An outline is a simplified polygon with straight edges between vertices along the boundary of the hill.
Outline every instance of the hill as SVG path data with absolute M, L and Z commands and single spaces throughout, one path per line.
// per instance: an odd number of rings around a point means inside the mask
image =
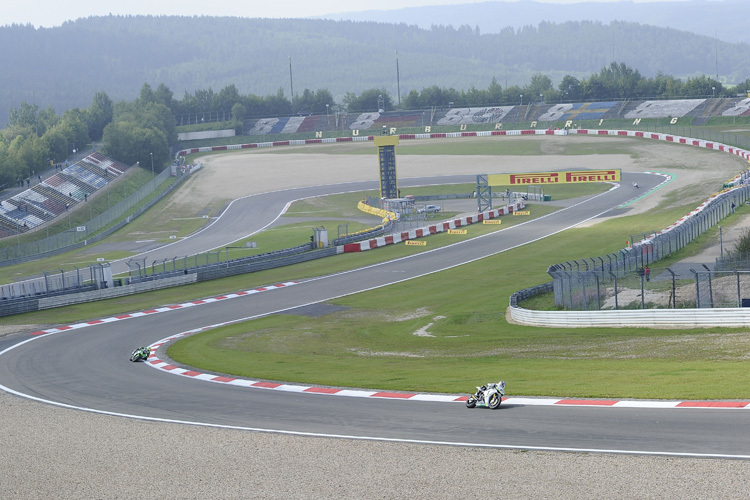
M 607 24 L 616 21 L 623 21 L 668 28 L 716 38 L 731 43 L 750 43 L 750 33 L 747 29 L 744 16 L 733 14 L 744 12 L 748 6 L 746 0 L 685 0 L 653 2 L 637 2 L 622 0 L 614 2 L 590 1 L 583 0 L 573 3 L 559 4 L 526 0 L 514 1 L 496 0 L 478 3 L 416 7 L 388 10 L 368 10 L 330 14 L 319 18 L 338 20 L 369 21 L 384 23 L 404 23 L 427 29 L 434 25 L 470 26 L 479 28 L 482 33 L 498 33 L 507 27 L 518 29 L 528 26 L 536 26 L 543 22 L 563 23 L 570 21 L 588 20 Z
M 52 28 L 13 25 L 0 28 L 0 66 L 0 116 L 7 117 L 9 109 L 25 102 L 52 107 L 59 113 L 73 107 L 87 107 L 96 91 L 105 91 L 114 100 L 133 100 L 143 85 L 165 83 L 177 96 L 200 89 L 218 89 L 234 84 L 241 93 L 263 96 L 280 93 L 289 95 L 292 82 L 297 95 L 304 89 L 328 89 L 338 103 L 346 93 L 381 87 L 395 97 L 399 83 L 401 95 L 433 85 L 455 89 L 486 88 L 495 76 L 501 85 L 526 85 L 534 74 L 543 73 L 557 83 L 566 75 L 585 77 L 601 69 L 615 59 L 639 70 L 645 77 L 660 73 L 683 77 L 715 74 L 718 65 L 720 80 L 730 84 L 744 80 L 750 72 L 750 45 L 718 42 L 707 36 L 627 22 L 600 23 L 588 22 L 541 23 L 538 27 L 507 28 L 496 34 L 483 34 L 467 26 L 436 26 L 427 30 L 405 24 L 322 20 L 197 17 L 106 16 L 81 19 Z M 400 81 L 396 75 L 396 49 L 400 68 Z

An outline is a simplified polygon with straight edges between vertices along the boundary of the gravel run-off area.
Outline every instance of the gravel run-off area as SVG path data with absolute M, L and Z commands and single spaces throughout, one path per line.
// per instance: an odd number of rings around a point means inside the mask
M 51 406 L 0 391 L 0 497 L 7 499 L 171 498 L 378 499 L 424 498 L 443 499 L 467 497 L 557 499 L 709 498 L 746 499 L 750 490 L 750 461 L 635 455 L 508 450 L 300 436 L 145 421 Z M 400 156 L 399 177 L 612 167 L 630 171 L 661 171 L 677 175 L 671 184 L 644 199 L 627 214 L 646 211 L 678 189 L 682 200 L 702 202 L 707 194 L 695 185 L 719 186 L 748 165 L 727 154 L 700 151 L 696 148 L 635 141 L 636 159 L 624 154 L 579 156 L 557 154 L 567 141 L 622 144 L 622 138 L 581 138 L 571 137 L 528 138 L 543 141 L 547 156 L 475 157 Z M 201 210 L 209 199 L 221 201 L 277 188 L 378 178 L 376 156 L 339 154 L 281 155 L 254 151 L 204 159 L 206 168 L 187 183 L 172 202 L 184 204 L 184 214 Z M 5 330 L 5 334 L 36 330 L 40 325 L 23 325 Z

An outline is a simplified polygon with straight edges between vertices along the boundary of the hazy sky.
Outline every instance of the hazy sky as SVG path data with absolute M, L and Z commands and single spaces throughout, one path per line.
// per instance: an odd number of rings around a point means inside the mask
M 201 0 L 119 0 L 115 1 L 109 0 L 1 0 L 0 5 L 0 25 L 21 24 L 31 24 L 37 27 L 60 26 L 64 21 L 97 15 L 194 15 L 285 18 L 318 16 L 335 13 L 368 10 L 390 10 L 414 6 L 477 3 L 489 0 L 381 0 L 366 2 L 360 2 L 348 0 L 275 0 L 265 1 L 215 0 L 211 1 Z M 539 2 L 556 3 L 579 3 L 583 0 L 535 0 Z M 630 0 L 637 2 L 662 1 L 677 1 L 675 0 Z M 620 0 L 593 0 L 603 2 Z

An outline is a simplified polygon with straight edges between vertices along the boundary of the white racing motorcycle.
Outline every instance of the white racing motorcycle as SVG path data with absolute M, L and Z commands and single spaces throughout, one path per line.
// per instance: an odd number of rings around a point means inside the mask
M 505 387 L 505 383 L 502 380 L 497 383 L 489 383 L 480 387 L 477 387 L 477 392 L 469 396 L 466 402 L 466 406 L 469 408 L 473 408 L 477 406 L 482 407 L 487 407 L 491 409 L 496 409 L 501 405 Z

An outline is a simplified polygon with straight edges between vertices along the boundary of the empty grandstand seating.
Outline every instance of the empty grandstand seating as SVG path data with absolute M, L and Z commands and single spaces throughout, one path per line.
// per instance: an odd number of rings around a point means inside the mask
M 250 135 L 264 135 L 269 133 L 280 120 L 277 118 L 258 119 L 253 125 L 247 132 Z
M 721 114 L 724 116 L 750 116 L 750 98 L 742 98 L 737 101 L 732 103 L 729 108 L 725 109 Z
M 125 172 L 127 166 L 97 153 L 92 154 L 69 166 L 60 172 L 0 203 L 0 237 L 6 237 L 30 230 L 52 220 L 56 217 L 65 213 L 68 209 L 105 186 L 113 179 Z
M 349 128 L 353 130 L 363 129 L 367 129 L 371 128 L 374 122 L 380 117 L 380 113 L 374 112 L 376 113 L 363 113 L 357 116 L 354 121 L 350 124 Z
M 646 101 L 639 104 L 636 109 L 625 114 L 626 119 L 644 118 L 684 117 L 699 105 L 704 103 L 706 99 L 684 99 L 680 100 Z
M 588 103 L 576 103 L 558 104 L 551 107 L 537 118 L 540 121 L 575 120 L 596 120 L 604 118 L 607 113 L 619 103 L 614 102 L 592 102 Z
M 500 106 L 498 107 L 468 108 L 455 108 L 448 111 L 445 116 L 439 119 L 437 125 L 456 125 L 467 124 L 490 123 L 497 123 L 503 120 L 513 108 L 513 106 Z

